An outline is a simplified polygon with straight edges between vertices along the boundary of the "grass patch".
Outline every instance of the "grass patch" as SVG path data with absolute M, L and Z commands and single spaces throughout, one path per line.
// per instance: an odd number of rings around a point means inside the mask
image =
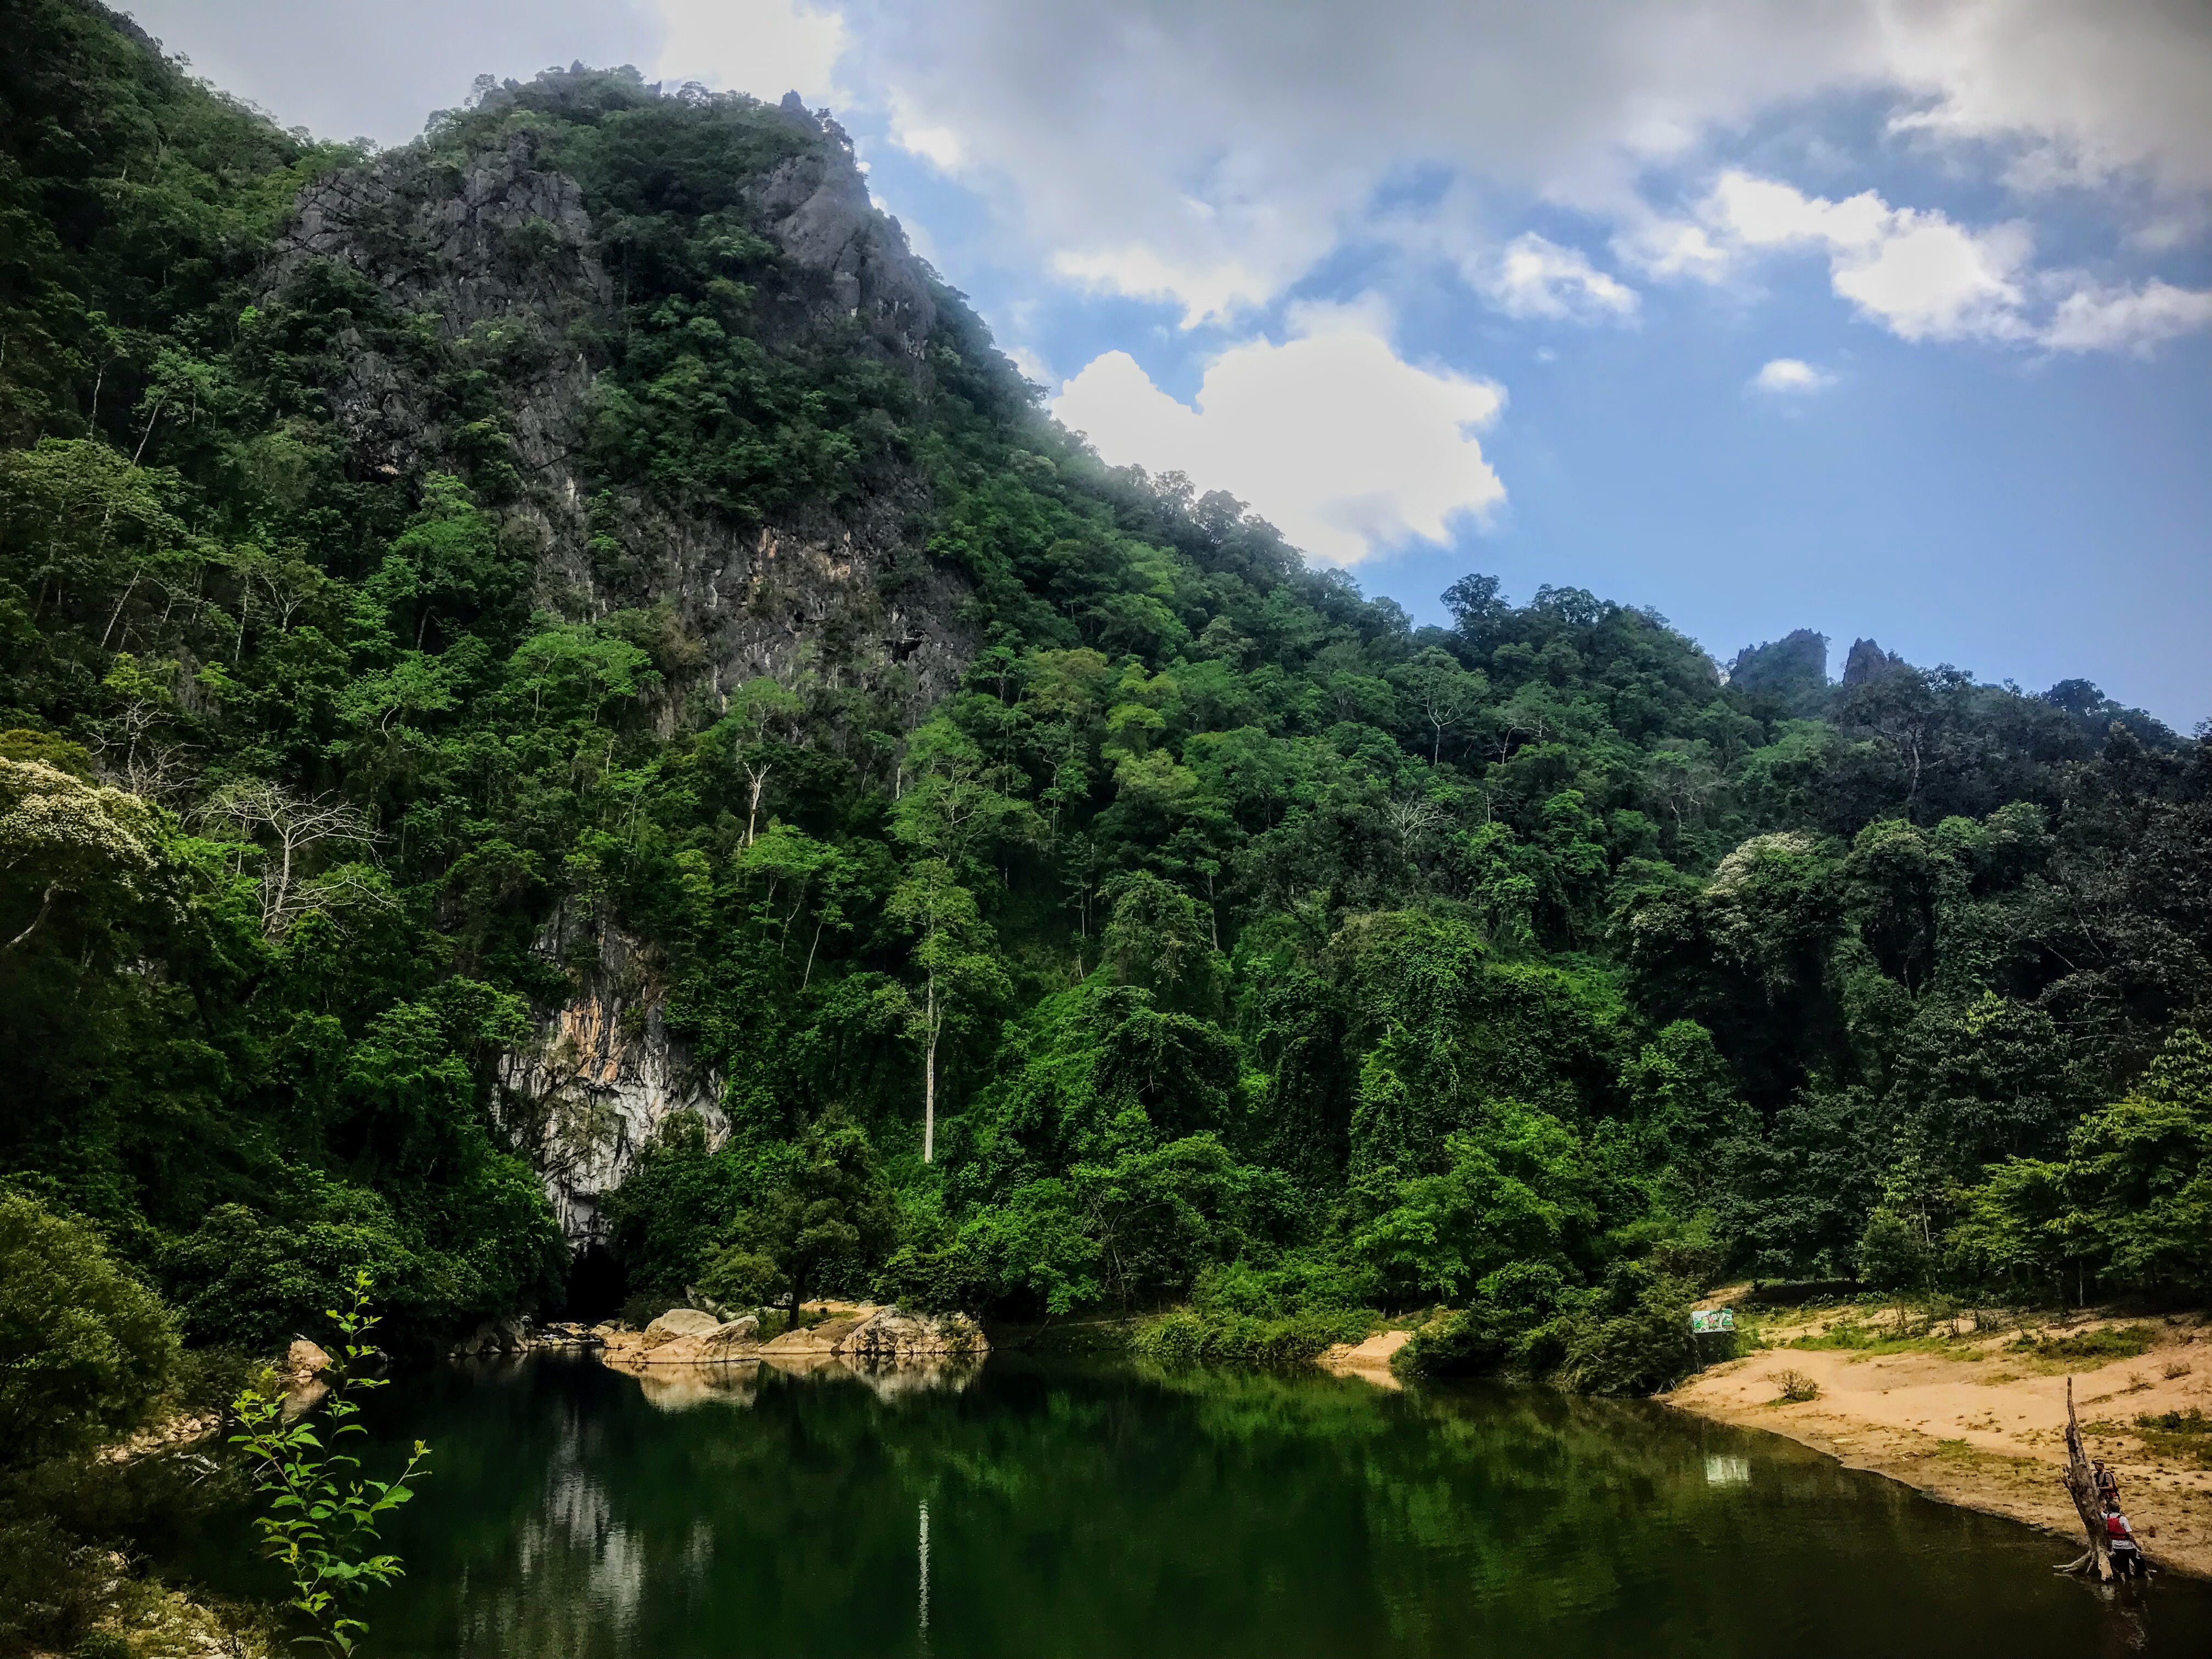
M 1907 1352 L 1929 1352 L 1961 1359 L 1980 1358 L 1979 1351 L 1962 1346 L 1965 1340 L 1944 1329 L 1906 1334 L 1878 1326 L 1848 1314 L 1819 1331 L 1800 1334 L 1783 1346 L 1802 1351 L 1847 1352 L 1860 1358 Z
M 2203 1437 L 2212 1437 L 2212 1418 L 2208 1418 L 2202 1409 L 2193 1407 L 2185 1412 L 2178 1410 L 2160 1413 L 2138 1415 L 2136 1427 L 2160 1430 L 2172 1433 Z
M 1273 1318 L 1237 1313 L 1176 1309 L 1139 1323 L 1128 1338 L 1129 1350 L 1138 1358 L 1170 1370 L 1195 1364 L 1288 1364 L 1310 1360 L 1332 1345 L 1359 1342 L 1382 1322 L 1366 1310 L 1315 1311 Z
M 2042 1332 L 2025 1332 L 2007 1346 L 2007 1352 L 2026 1354 L 2049 1364 L 2090 1362 L 2099 1365 L 2121 1359 L 2137 1358 L 2151 1350 L 2161 1334 L 2160 1328 L 2146 1322 L 2052 1337 Z
M 2200 1407 L 2188 1410 L 2142 1414 L 2136 1417 L 2133 1431 L 2147 1448 L 2160 1457 L 2212 1468 L 2212 1421 Z
M 1941 1438 L 1925 1455 L 1929 1461 L 1962 1474 L 1971 1470 L 1977 1480 L 1999 1480 L 2015 1484 L 2023 1480 L 2039 1484 L 2046 1478 L 2037 1460 L 1978 1447 L 1964 1438 Z

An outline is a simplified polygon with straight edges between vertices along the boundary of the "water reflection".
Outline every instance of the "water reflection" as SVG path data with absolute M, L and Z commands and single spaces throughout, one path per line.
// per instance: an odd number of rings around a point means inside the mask
M 2204 1587 L 2169 1583 L 2110 1597 L 2050 1573 L 2055 1544 L 2026 1529 L 1939 1505 L 1781 1442 L 1639 1407 L 1497 1389 L 1382 1391 L 1328 1376 L 1148 1377 L 1123 1370 L 1052 1370 L 1000 1355 L 985 1365 L 908 1374 L 745 1366 L 629 1377 L 588 1361 L 544 1358 L 521 1367 L 411 1378 L 380 1400 L 380 1432 L 432 1441 L 437 1476 L 390 1534 L 410 1576 L 379 1607 L 374 1652 L 670 1659 L 746 1655 L 1419 1655 L 1534 1649 L 1546 1658 L 1862 1655 L 1902 1632 L 1941 1630 L 1947 1656 L 2203 1653 L 2212 1607 Z
M 1747 1456 L 1709 1453 L 1705 1459 L 1705 1480 L 1709 1486 L 1737 1486 L 1748 1484 L 1751 1478 L 1751 1460 Z
M 913 1394 L 961 1390 L 974 1382 L 981 1370 L 980 1362 L 957 1359 L 896 1365 L 855 1364 L 832 1356 L 804 1355 L 729 1364 L 685 1365 L 611 1365 L 637 1382 L 646 1401 L 662 1411 L 682 1412 L 713 1402 L 749 1407 L 757 1397 L 763 1377 L 803 1378 L 820 1382 L 855 1382 L 884 1401 Z
M 918 1603 L 918 1628 L 926 1650 L 929 1629 L 930 1565 L 929 1509 L 927 1499 L 919 1503 L 919 1528 L 917 1550 Z

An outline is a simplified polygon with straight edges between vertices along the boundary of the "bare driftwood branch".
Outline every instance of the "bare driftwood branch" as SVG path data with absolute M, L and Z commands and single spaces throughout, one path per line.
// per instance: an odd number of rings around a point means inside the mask
M 2077 1560 L 2058 1569 L 2063 1571 L 2092 1573 L 2101 1582 L 2111 1582 L 2115 1576 L 2110 1556 L 2100 1497 L 2093 1471 L 2083 1446 L 2074 1402 L 2073 1380 L 2069 1376 L 2067 1384 L 2067 1426 L 2064 1437 L 2069 1459 L 2062 1480 L 2074 1502 L 2087 1537 L 2088 1551 Z

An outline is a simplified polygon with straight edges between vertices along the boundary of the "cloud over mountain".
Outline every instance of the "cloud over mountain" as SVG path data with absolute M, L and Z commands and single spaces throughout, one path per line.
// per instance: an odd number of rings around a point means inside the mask
M 1246 501 L 1311 556 L 1345 565 L 1412 541 L 1443 542 L 1455 518 L 1486 514 L 1504 500 L 1504 489 L 1484 456 L 1476 434 L 1493 422 L 1504 401 L 1496 385 L 1403 361 L 1388 342 L 1386 318 L 1372 305 L 1297 308 L 1285 340 L 1253 339 L 1220 353 L 1209 365 L 1190 406 L 1159 389 L 1126 351 L 1102 354 L 1061 388 L 1052 411 L 1071 428 L 1085 432 L 1109 463 L 1184 472 L 1204 487 L 1223 488 Z

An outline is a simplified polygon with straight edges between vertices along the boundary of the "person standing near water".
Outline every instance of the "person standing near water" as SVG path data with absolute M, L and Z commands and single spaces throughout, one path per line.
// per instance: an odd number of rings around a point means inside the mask
M 2115 1502 L 2106 1508 L 2105 1517 L 2107 1547 L 2116 1574 L 2123 1577 L 2145 1576 L 2146 1564 L 2140 1547 L 2134 1538 L 2131 1528 Z

